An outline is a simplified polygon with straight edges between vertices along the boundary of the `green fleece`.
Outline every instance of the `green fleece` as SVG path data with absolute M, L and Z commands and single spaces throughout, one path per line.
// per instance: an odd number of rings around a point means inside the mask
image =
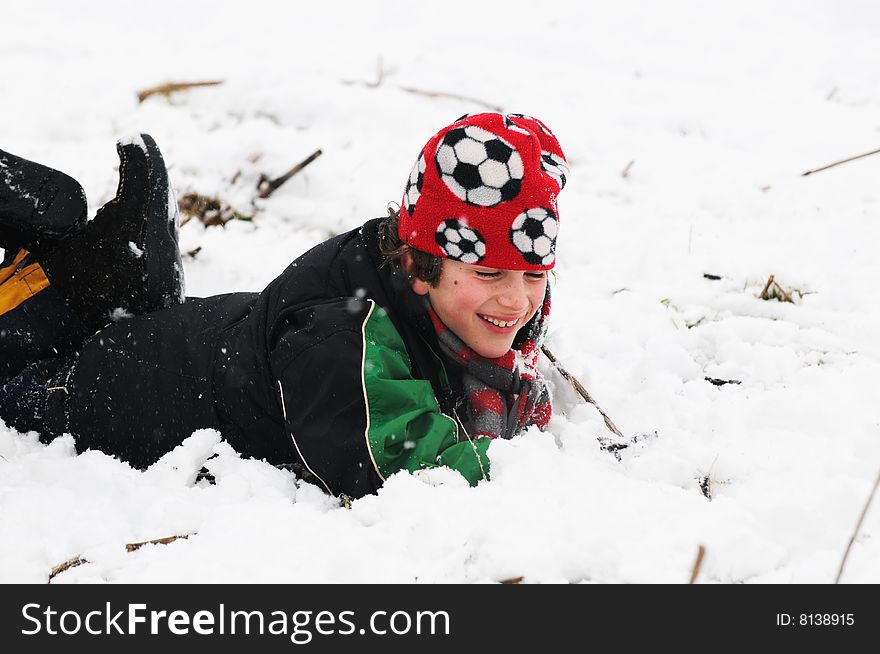
M 463 475 L 472 486 L 489 477 L 489 460 L 486 452 L 492 440 L 484 437 L 471 440 L 466 434 L 459 441 L 457 422 L 441 412 L 429 381 L 413 378 L 410 360 L 403 341 L 382 307 L 374 306 L 364 326 L 365 350 L 362 371 L 368 417 L 367 436 L 372 456 L 380 475 L 384 478 L 400 470 L 414 471 L 441 466 L 448 466 Z

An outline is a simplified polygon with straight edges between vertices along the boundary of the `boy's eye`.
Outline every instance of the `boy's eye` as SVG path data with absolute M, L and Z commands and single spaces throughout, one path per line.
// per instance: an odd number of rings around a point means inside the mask
M 486 278 L 497 278 L 501 273 L 497 271 L 476 271 L 477 277 Z
M 547 277 L 545 272 L 532 272 L 530 273 L 526 273 L 526 277 L 535 280 L 543 280 Z

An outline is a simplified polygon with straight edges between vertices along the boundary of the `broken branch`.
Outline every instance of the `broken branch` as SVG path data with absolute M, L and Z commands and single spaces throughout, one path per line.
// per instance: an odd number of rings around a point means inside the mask
M 207 226 L 222 226 L 234 219 L 250 221 L 253 217 L 238 212 L 219 198 L 201 195 L 195 192 L 185 194 L 179 198 L 178 203 L 179 210 L 183 216 L 181 220 L 181 226 L 185 225 L 191 218 L 196 217 Z
M 501 580 L 498 582 L 503 585 L 516 585 L 521 584 L 524 580 L 524 576 L 520 576 L 511 578 L 507 579 Z
M 698 551 L 692 570 L 689 585 L 693 585 L 696 581 L 701 569 L 702 564 L 705 553 L 705 548 L 703 545 L 699 545 Z
M 740 380 L 730 379 L 727 380 L 705 376 L 704 379 L 712 384 L 716 386 L 720 386 L 728 384 L 737 384 L 737 385 L 742 383 Z
M 71 568 L 87 563 L 89 562 L 80 556 L 77 556 L 56 566 L 51 570 L 48 581 L 50 584 L 53 578 Z
M 546 346 L 542 346 L 541 350 L 559 372 L 572 386 L 579 395 L 587 402 L 593 405 L 599 412 L 602 416 L 608 429 L 621 438 L 624 438 L 624 436 L 609 417 L 604 412 L 599 406 L 584 386 L 570 373 L 561 365 L 556 357 Z
M 764 287 L 758 297 L 763 300 L 781 299 L 783 302 L 795 303 L 790 293 L 783 288 L 775 279 L 775 276 L 771 274 L 768 279 Z M 771 293 L 771 288 L 773 289 Z
M 877 491 L 880 484 L 880 472 L 870 493 L 846 549 L 843 557 L 834 583 L 837 584 L 839 583 L 843 573 L 845 565 L 851 549 L 858 535 L 873 498 Z
M 768 279 L 764 287 L 759 295 L 760 299 L 769 299 L 767 294 L 769 289 L 771 285 L 774 281 L 774 276 L 772 273 L 768 278 Z
M 403 91 L 409 93 L 434 98 L 446 98 L 458 100 L 479 105 L 498 113 L 503 113 L 503 109 L 500 107 L 475 98 L 460 95 L 452 93 L 430 91 L 409 87 L 399 86 L 398 88 Z
M 161 538 L 135 543 L 129 543 L 125 546 L 127 552 L 133 552 L 148 544 L 168 544 L 181 539 L 187 539 L 191 534 L 185 534 L 183 535 L 179 535 Z
M 258 183 L 259 197 L 264 199 L 270 196 L 271 194 L 292 177 L 298 173 L 322 154 L 322 149 L 317 149 L 305 159 L 283 175 L 271 181 L 263 175 Z
M 213 86 L 222 84 L 224 80 L 210 80 L 206 81 L 185 82 L 173 83 L 167 83 L 159 85 L 142 90 L 137 93 L 139 103 L 141 103 L 149 97 L 156 94 L 169 95 L 174 92 L 185 90 L 196 87 Z
M 873 151 L 858 155 L 839 161 L 830 164 L 817 169 L 809 170 L 803 173 L 802 176 L 807 176 L 811 174 L 823 171 L 838 165 L 860 159 L 872 155 L 880 153 L 880 149 L 878 149 Z
M 126 552 L 133 552 L 148 544 L 168 544 L 177 540 L 188 539 L 192 534 L 185 534 L 155 539 L 147 541 L 134 543 L 125 544 Z M 50 584 L 53 578 L 69 569 L 90 562 L 80 556 L 77 556 L 54 567 L 49 576 L 48 581 Z

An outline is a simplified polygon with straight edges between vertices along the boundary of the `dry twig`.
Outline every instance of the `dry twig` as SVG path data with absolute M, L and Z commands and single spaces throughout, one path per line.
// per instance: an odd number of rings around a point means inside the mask
M 801 176 L 806 176 L 829 169 L 838 165 L 860 159 L 872 155 L 880 153 L 880 149 L 878 149 L 873 151 L 854 156 L 843 160 L 838 161 L 822 167 L 804 172 Z
M 409 93 L 434 98 L 449 98 L 479 105 L 499 113 L 503 113 L 503 108 L 475 98 L 460 95 L 452 93 L 429 91 L 410 87 L 400 86 L 398 88 L 403 91 Z
M 142 542 L 133 543 L 129 543 L 125 546 L 127 552 L 133 552 L 148 544 L 168 544 L 178 540 L 183 540 L 188 539 L 189 536 L 194 534 L 186 534 L 182 535 L 178 535 L 150 540 Z
M 603 418 L 608 429 L 621 438 L 625 438 L 610 418 L 606 415 L 583 385 L 561 365 L 556 357 L 546 346 L 542 346 L 541 350 L 559 372 L 572 386 L 579 395 L 587 402 L 595 406 Z
M 692 570 L 689 585 L 695 584 L 698 576 L 700 572 L 705 553 L 705 548 L 703 545 L 699 545 L 697 554 Z
M 80 556 L 77 556 L 56 566 L 52 570 L 48 578 L 48 583 L 51 583 L 53 578 L 71 568 L 87 563 L 89 562 Z
M 515 577 L 499 581 L 498 583 L 505 585 L 514 585 L 521 584 L 524 580 L 524 576 Z
M 229 205 L 218 198 L 204 195 L 194 192 L 184 194 L 179 198 L 178 203 L 179 210 L 183 215 L 181 227 L 194 217 L 198 219 L 207 226 L 222 226 L 233 219 L 244 220 L 252 220 L 253 216 L 246 215 L 238 212 Z
M 729 379 L 727 380 L 705 376 L 704 379 L 705 380 L 716 386 L 720 386 L 728 384 L 733 384 L 738 385 L 742 383 L 742 380 Z
M 768 299 L 767 294 L 770 287 L 774 282 L 774 276 L 772 273 L 768 278 L 768 279 L 759 296 L 762 299 Z
M 298 173 L 322 154 L 322 149 L 317 149 L 305 159 L 296 165 L 283 175 L 272 180 L 263 175 L 258 183 L 259 197 L 265 199 L 292 177 Z
M 166 83 L 152 87 L 139 91 L 137 95 L 139 103 L 141 103 L 150 96 L 158 94 L 169 96 L 171 93 L 196 87 L 214 86 L 222 84 L 224 80 L 210 80 L 208 81 L 182 82 L 176 83 Z
M 840 582 L 848 556 L 860 530 L 869 508 L 872 500 L 880 485 L 880 472 L 871 491 L 847 546 L 843 557 L 834 583 L 837 584 Z
M 763 300 L 770 300 L 775 299 L 791 303 L 795 303 L 789 292 L 784 289 L 775 279 L 775 276 L 771 274 L 768 279 L 764 287 L 758 297 Z
M 168 544 L 177 540 L 186 539 L 193 534 L 186 534 L 167 537 L 141 542 L 125 544 L 126 552 L 133 552 L 148 544 Z M 51 583 L 52 579 L 58 575 L 72 568 L 90 562 L 80 556 L 77 556 L 54 567 L 49 575 L 48 582 Z

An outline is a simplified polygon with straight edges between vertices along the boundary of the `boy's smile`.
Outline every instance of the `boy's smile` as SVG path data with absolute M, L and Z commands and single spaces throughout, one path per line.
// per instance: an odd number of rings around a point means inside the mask
M 435 287 L 415 277 L 412 286 L 415 293 L 428 296 L 432 306 L 440 320 L 479 355 L 488 358 L 497 358 L 508 352 L 519 329 L 528 322 L 542 305 L 546 289 L 546 272 L 496 269 L 444 259 L 439 284 Z

